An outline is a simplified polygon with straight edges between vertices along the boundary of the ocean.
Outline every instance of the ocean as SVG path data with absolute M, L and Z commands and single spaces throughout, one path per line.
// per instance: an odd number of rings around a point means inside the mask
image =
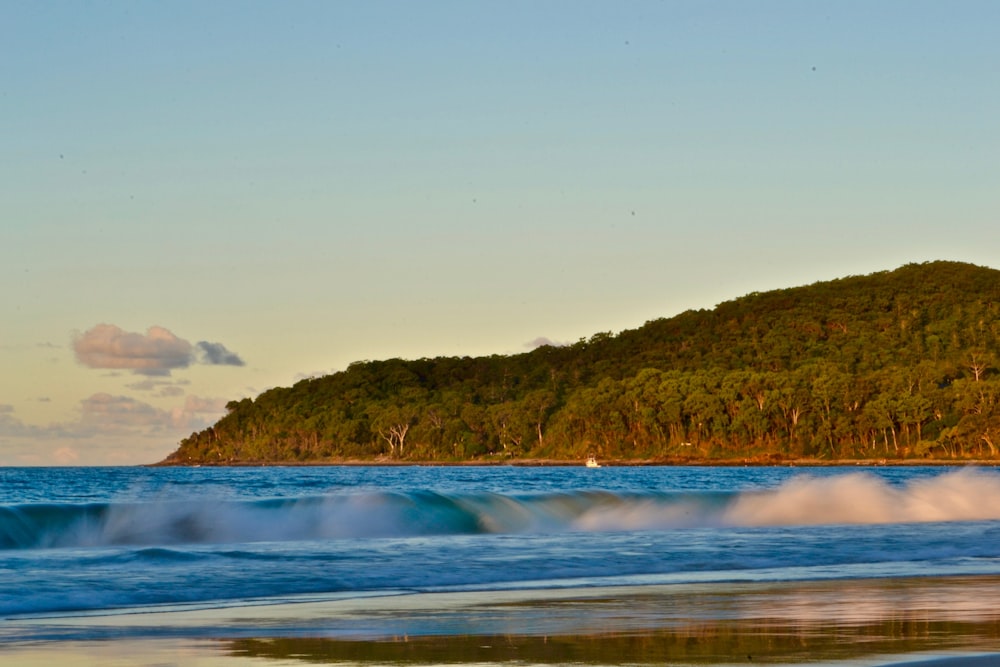
M 228 468 L 0 468 L 0 663 L 41 664 L 57 655 L 66 664 L 107 664 L 139 650 L 145 664 L 353 664 L 748 664 L 885 664 L 913 657 L 979 660 L 1000 650 L 1000 472 L 992 468 L 917 467 L 712 467 L 335 466 Z

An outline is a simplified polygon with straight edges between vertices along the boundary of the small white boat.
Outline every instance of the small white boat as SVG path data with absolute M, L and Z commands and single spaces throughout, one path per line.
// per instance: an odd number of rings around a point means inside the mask
M 597 461 L 595 456 L 591 455 L 586 460 L 585 466 L 589 468 L 597 468 L 602 467 Z

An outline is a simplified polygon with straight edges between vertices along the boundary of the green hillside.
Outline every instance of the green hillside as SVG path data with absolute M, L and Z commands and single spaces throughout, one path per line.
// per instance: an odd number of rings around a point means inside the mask
M 345 371 L 265 392 L 256 398 L 230 402 L 227 415 L 210 428 L 186 438 L 164 464 L 235 464 L 259 462 L 331 462 L 348 460 L 448 461 L 541 459 L 578 460 L 592 452 L 603 459 L 638 460 L 773 459 L 807 457 L 823 459 L 996 458 L 1000 444 L 1000 271 L 957 262 L 909 264 L 896 270 L 744 296 L 708 310 L 689 311 L 617 334 L 601 333 L 567 347 L 544 347 L 519 355 L 355 362 Z

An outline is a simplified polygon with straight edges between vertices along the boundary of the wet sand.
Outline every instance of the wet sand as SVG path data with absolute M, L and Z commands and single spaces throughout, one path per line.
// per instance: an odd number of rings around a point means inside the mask
M 934 658 L 926 658 L 916 661 L 912 661 L 901 663 L 894 663 L 886 667 L 996 667 L 1000 662 L 1000 654 L 981 654 L 983 655 L 965 656 L 958 656 Z
M 115 614 L 6 619 L 0 622 L 0 663 L 15 665 L 124 665 L 141 664 L 214 666 L 334 664 L 351 665 L 513 664 L 642 665 L 745 665 L 750 664 L 975 667 L 1000 664 L 1000 576 L 762 583 L 700 584 L 382 595 L 363 598 L 305 597 L 275 603 L 220 607 L 125 610 Z
M 161 640 L 108 640 L 96 642 L 68 642 L 55 645 L 0 647 L 0 661 L 13 667 L 133 667 L 137 665 L 199 667 L 303 667 L 317 664 L 368 667 L 393 665 L 411 667 L 438 665 L 586 665 L 590 667 L 622 665 L 674 665 L 690 667 L 745 667 L 749 665 L 767 665 L 826 667 L 994 667 L 1000 664 L 1000 653 L 920 652 L 882 656 L 861 655 L 851 658 L 830 658 L 817 654 L 806 657 L 787 659 L 735 657 L 718 661 L 707 661 L 682 657 L 669 657 L 653 654 L 646 658 L 623 654 L 604 659 L 581 659 L 576 655 L 563 654 L 564 644 L 552 641 L 547 656 L 518 653 L 516 639 L 504 652 L 489 643 L 479 643 L 474 655 L 460 655 L 446 651 L 428 652 L 418 644 L 419 654 L 400 657 L 380 657 L 376 651 L 365 654 L 342 652 L 335 641 L 301 639 L 273 640 L 256 640 L 265 650 L 256 650 L 243 644 L 206 640 Z M 455 638 L 438 638 L 442 647 Z

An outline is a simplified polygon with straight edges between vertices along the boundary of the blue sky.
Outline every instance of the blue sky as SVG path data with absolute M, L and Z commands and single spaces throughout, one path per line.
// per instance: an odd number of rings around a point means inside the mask
M 0 465 L 142 463 L 163 459 L 183 436 L 216 420 L 226 402 L 369 358 L 522 353 L 536 341 L 569 342 L 759 291 L 893 268 L 911 261 L 953 259 L 1000 268 L 1000 45 L 995 38 L 1000 6 L 992 2 L 411 2 L 290 2 L 12 2 L 0 8 L 0 308 Z

